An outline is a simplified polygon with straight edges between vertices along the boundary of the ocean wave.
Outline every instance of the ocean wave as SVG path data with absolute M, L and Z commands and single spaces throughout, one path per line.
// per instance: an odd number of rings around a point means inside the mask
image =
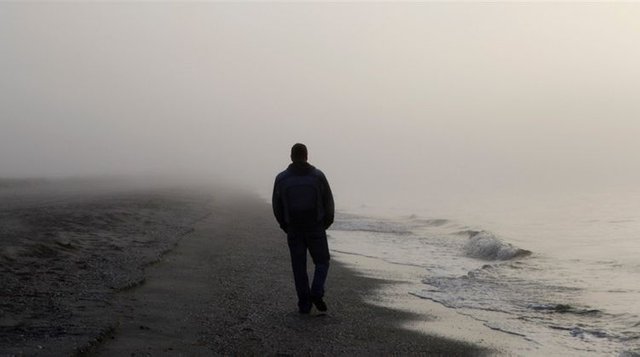
M 525 256 L 530 255 L 530 251 L 516 247 L 499 239 L 492 233 L 484 231 L 470 231 L 469 235 L 469 239 L 464 246 L 464 252 L 466 256 L 486 260 L 508 260 Z
M 483 231 L 469 229 L 465 229 L 453 233 L 453 234 L 461 236 L 466 236 L 470 237 L 479 233 Z
M 378 219 L 370 219 L 362 217 L 358 219 L 338 220 L 333 224 L 332 228 L 333 230 L 348 231 L 359 231 L 377 233 L 384 233 L 402 235 L 410 234 L 411 232 L 405 224 Z
M 556 313 L 571 313 L 579 315 L 601 315 L 601 310 L 595 309 L 580 308 L 576 307 L 566 304 L 529 304 L 527 307 L 533 310 L 545 312 Z
M 624 339 L 611 333 L 611 332 L 600 329 L 590 328 L 592 329 L 576 326 L 567 327 L 556 325 L 548 325 L 548 327 L 555 330 L 559 330 L 566 331 L 573 337 L 579 338 L 583 339 L 592 337 L 599 338 L 603 338 L 620 340 L 624 340 Z
M 435 218 L 424 219 L 414 214 L 413 214 L 408 217 L 412 222 L 413 222 L 421 224 L 426 226 L 433 227 L 438 227 L 446 225 L 452 222 L 449 219 Z

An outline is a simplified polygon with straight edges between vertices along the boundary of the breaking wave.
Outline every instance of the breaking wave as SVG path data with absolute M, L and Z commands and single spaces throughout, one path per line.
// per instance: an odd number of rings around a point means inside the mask
M 499 239 L 492 233 L 484 231 L 469 231 L 469 239 L 464 246 L 464 252 L 466 256 L 486 260 L 508 260 L 530 255 L 530 251 L 516 247 Z

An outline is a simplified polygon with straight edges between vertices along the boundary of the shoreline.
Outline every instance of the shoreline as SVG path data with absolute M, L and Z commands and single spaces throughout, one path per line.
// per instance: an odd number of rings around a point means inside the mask
M 371 299 L 382 287 L 395 284 L 391 281 L 364 276 L 346 266 L 339 260 L 333 260 L 327 285 L 328 314 L 323 316 L 314 311 L 308 316 L 298 315 L 285 238 L 274 222 L 269 205 L 257 197 L 245 195 L 214 198 L 211 215 L 195 225 L 193 232 L 183 238 L 175 249 L 165 255 L 163 260 L 147 268 L 145 285 L 117 294 L 117 325 L 112 334 L 86 354 L 104 356 L 149 354 L 154 355 L 209 355 L 213 354 L 268 355 L 362 355 L 401 354 L 478 356 L 497 352 L 472 343 L 415 331 L 404 327 L 408 322 L 437 318 L 381 306 Z
M 113 312 L 117 306 L 114 302 L 120 292 L 134 289 L 145 282 L 145 270 L 163 259 L 163 255 L 174 249 L 178 240 L 191 231 L 191 226 L 208 211 L 207 196 L 177 187 L 134 187 L 116 183 L 109 185 L 86 181 L 81 185 L 66 181 L 55 184 L 47 183 L 15 189 L 11 187 L 0 188 L 0 221 L 0 294 L 3 298 L 0 303 L 0 356 L 37 355 L 67 356 L 81 353 L 109 335 L 116 325 Z
M 268 203 L 257 195 L 242 191 L 218 188 L 127 187 L 91 189 L 91 182 L 82 187 L 43 185 L 27 191 L 5 191 L 6 200 L 0 212 L 13 225 L 5 227 L 5 246 L 0 246 L 3 260 L 2 279 L 10 279 L 16 289 L 3 292 L 8 296 L 0 311 L 0 356 L 34 355 L 53 356 L 190 355 L 390 355 L 441 355 L 476 356 L 500 353 L 499 349 L 481 339 L 443 333 L 433 326 L 450 316 L 435 308 L 406 310 L 407 294 L 402 294 L 402 270 L 372 272 L 367 264 L 351 264 L 340 252 L 334 252 L 327 287 L 328 314 L 298 315 L 286 237 L 278 228 Z M 125 272 L 134 284 L 118 285 L 99 280 L 86 280 L 86 274 L 107 277 Z M 25 300 L 24 293 L 33 280 L 41 282 L 31 295 L 37 300 Z M 115 265 L 96 265 L 106 254 Z M 132 272 L 114 270 L 126 261 Z M 56 296 L 52 306 L 42 305 L 48 296 Z M 19 240 L 26 232 L 37 233 L 28 240 Z M 29 250 L 34 242 L 48 250 Z M 24 309 L 40 309 L 37 315 L 27 314 Z
M 355 271 L 367 277 L 375 277 L 392 283 L 382 285 L 373 291 L 369 292 L 369 299 L 374 305 L 406 312 L 414 314 L 415 318 L 404 321 L 401 326 L 405 329 L 429 335 L 439 336 L 480 346 L 488 349 L 492 355 L 545 355 L 543 346 L 535 346 L 517 336 L 492 329 L 484 325 L 483 321 L 464 314 L 445 306 L 438 302 L 416 296 L 411 293 L 425 287 L 420 282 L 422 277 L 425 273 L 421 267 L 387 262 L 382 259 L 344 252 L 334 254 L 336 259 L 347 268 Z

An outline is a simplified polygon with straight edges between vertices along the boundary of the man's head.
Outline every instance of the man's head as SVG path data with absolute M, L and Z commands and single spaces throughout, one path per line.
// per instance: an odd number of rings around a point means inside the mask
M 304 144 L 298 143 L 297 143 L 292 146 L 291 151 L 291 160 L 294 162 L 306 162 L 308 158 L 308 155 L 307 148 Z

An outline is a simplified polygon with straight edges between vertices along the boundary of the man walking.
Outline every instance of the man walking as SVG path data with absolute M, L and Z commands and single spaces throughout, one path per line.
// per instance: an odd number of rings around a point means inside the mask
M 306 146 L 297 142 L 291 149 L 291 158 L 292 162 L 285 171 L 281 172 L 275 179 L 272 201 L 274 214 L 280 226 L 287 235 L 296 290 L 298 298 L 299 313 L 309 314 L 312 304 L 322 313 L 328 309 L 323 299 L 325 282 L 328 274 L 330 256 L 327 242 L 326 231 L 334 221 L 334 203 L 332 193 L 327 180 L 323 173 L 307 162 L 308 155 Z M 310 288 L 307 272 L 307 249 L 315 266 L 313 280 Z

